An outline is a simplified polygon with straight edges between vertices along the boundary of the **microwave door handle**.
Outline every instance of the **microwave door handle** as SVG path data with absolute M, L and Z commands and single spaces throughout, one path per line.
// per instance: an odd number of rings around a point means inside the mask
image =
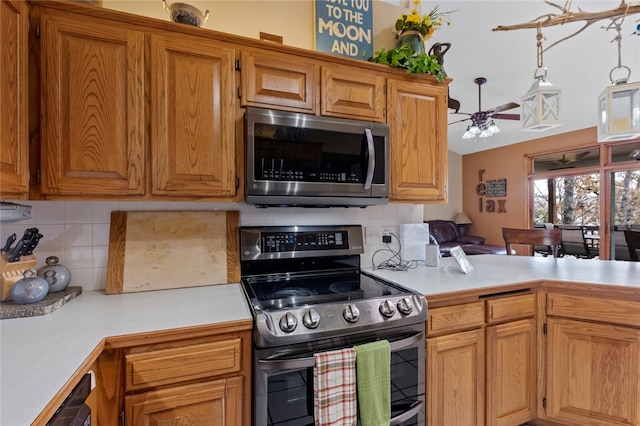
M 366 128 L 365 133 L 367 141 L 368 162 L 366 180 L 365 179 L 364 189 L 366 190 L 370 189 L 372 185 L 375 167 L 375 150 L 372 132 L 370 128 Z

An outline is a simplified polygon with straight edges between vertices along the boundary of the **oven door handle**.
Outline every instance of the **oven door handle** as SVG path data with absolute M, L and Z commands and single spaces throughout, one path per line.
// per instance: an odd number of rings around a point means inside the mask
M 366 190 L 370 189 L 372 185 L 374 174 L 376 162 L 375 161 L 375 147 L 371 130 L 372 129 L 366 128 L 365 133 L 367 141 L 368 159 L 367 173 L 364 188 Z
M 261 371 L 285 370 L 311 368 L 315 366 L 315 357 L 311 357 L 295 358 L 291 359 L 275 360 L 258 360 L 258 365 Z M 390 347 L 392 352 L 401 350 L 411 346 L 424 339 L 424 332 L 420 330 L 420 332 L 406 338 L 392 342 L 390 342 Z
M 389 425 L 392 426 L 400 424 L 408 420 L 420 412 L 425 402 L 419 400 L 410 405 L 408 410 L 390 419 Z

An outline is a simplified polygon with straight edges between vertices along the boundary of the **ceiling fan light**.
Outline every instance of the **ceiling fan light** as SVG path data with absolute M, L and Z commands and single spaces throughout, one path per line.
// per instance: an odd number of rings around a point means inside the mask
M 536 76 L 535 80 L 528 92 L 521 98 L 521 129 L 527 131 L 544 131 L 562 125 L 560 118 L 560 100 L 561 90 L 555 87 L 547 80 L 541 76 Z
M 468 127 L 467 129 L 464 134 L 463 133 L 462 139 L 470 139 L 475 137 L 476 135 L 476 134 L 470 131 Z
M 497 133 L 501 131 L 497 125 L 492 121 L 491 121 L 487 129 L 489 131 L 493 134 Z
M 468 127 L 467 131 L 472 133 L 475 136 L 480 134 L 481 133 L 481 129 L 478 127 L 479 126 L 475 124 Z
M 481 132 L 478 136 L 481 138 L 485 138 L 489 137 L 493 135 L 493 131 L 492 133 L 489 129 L 485 129 L 481 131 Z
M 640 136 L 640 82 L 630 83 L 619 83 L 606 88 L 598 98 L 598 106 L 599 110 L 598 119 L 598 142 L 607 142 L 632 139 Z

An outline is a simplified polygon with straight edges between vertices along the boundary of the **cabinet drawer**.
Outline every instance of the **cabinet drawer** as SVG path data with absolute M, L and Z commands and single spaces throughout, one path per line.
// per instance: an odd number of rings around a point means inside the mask
M 471 303 L 445 307 L 435 308 L 428 310 L 428 317 L 427 334 L 431 335 L 471 328 L 484 325 L 484 302 L 480 301 Z
M 235 372 L 239 372 L 241 368 L 241 338 L 199 344 L 125 355 L 126 371 L 126 391 L 130 391 L 170 384 Z
M 486 300 L 487 308 L 487 323 L 492 323 L 530 317 L 535 315 L 535 309 L 536 303 L 535 298 L 535 294 L 525 294 L 527 295 L 512 296 L 498 299 Z
M 640 302 L 634 301 L 621 300 L 553 293 L 548 293 L 546 310 L 548 315 L 561 316 L 577 319 L 583 319 L 599 321 L 614 324 L 619 324 L 639 327 L 640 323 L 638 319 L 638 312 L 640 312 Z

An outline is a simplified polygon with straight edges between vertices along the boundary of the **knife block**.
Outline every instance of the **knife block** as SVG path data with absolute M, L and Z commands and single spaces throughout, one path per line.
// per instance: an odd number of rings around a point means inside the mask
M 24 277 L 24 270 L 35 268 L 37 261 L 36 257 L 32 254 L 23 256 L 17 262 L 8 262 L 6 255 L 0 256 L 0 301 L 5 301 L 11 299 L 11 291 L 13 286 L 16 282 Z

